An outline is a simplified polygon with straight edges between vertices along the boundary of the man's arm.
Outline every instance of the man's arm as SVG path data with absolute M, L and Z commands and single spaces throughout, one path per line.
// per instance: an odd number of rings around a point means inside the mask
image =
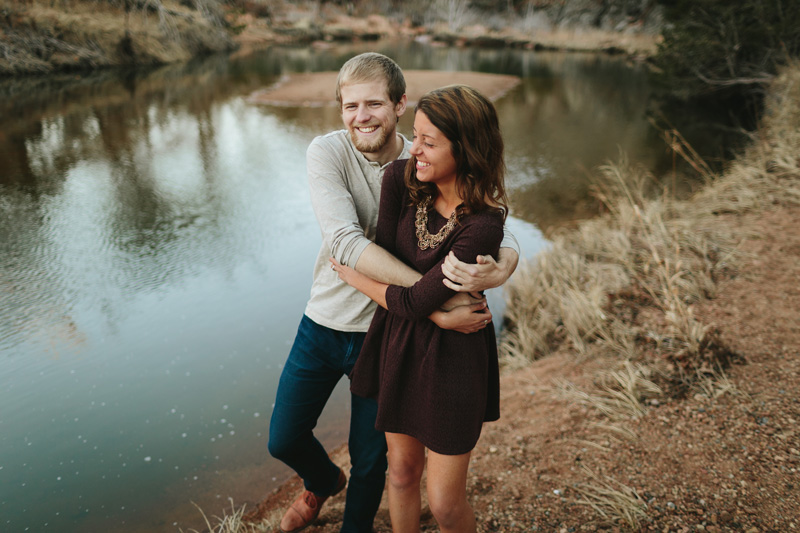
M 476 332 L 488 325 L 492 318 L 485 299 L 475 300 L 470 297 L 468 293 L 458 293 L 442 307 L 451 306 L 449 311 L 439 310 L 435 311 L 429 316 L 430 320 L 443 329 L 448 329 L 467 334 Z M 386 302 L 385 295 L 387 284 L 373 278 L 364 272 L 357 269 L 351 269 L 342 265 L 332 258 L 331 263 L 341 279 L 359 290 L 386 309 Z M 362 255 L 362 259 L 370 248 L 375 248 L 370 254 L 376 254 L 367 261 L 374 259 L 379 260 L 389 258 L 385 266 L 389 269 L 391 264 L 398 263 L 403 267 L 400 271 L 406 272 L 407 277 L 421 279 L 421 275 L 378 246 L 370 245 Z M 416 283 L 416 279 L 407 285 L 401 285 L 409 287 Z M 466 303 L 462 303 L 463 297 L 467 297 Z
M 368 239 L 359 221 L 356 205 L 357 199 L 353 197 L 344 180 L 342 164 L 322 140 L 315 140 L 309 147 L 307 153 L 308 175 L 312 204 L 323 234 L 333 257 L 343 264 L 352 262 L 369 277 L 382 282 L 404 286 L 411 286 L 422 278 L 420 274 Z M 434 312 L 433 322 L 447 329 L 473 328 L 476 320 L 462 313 L 448 318 L 441 312 Z M 466 294 L 456 296 L 443 307 L 448 310 L 460 305 L 480 304 L 483 300 L 476 300 Z
M 411 287 L 422 278 L 422 275 L 375 243 L 371 243 L 361 254 L 355 267 L 356 271 L 376 281 L 387 284 L 405 287 Z M 457 307 L 468 306 L 475 306 L 473 312 L 485 307 L 485 298 L 480 295 L 476 296 L 465 292 L 460 292 L 444 304 L 440 310 L 436 312 L 429 318 L 444 329 L 457 329 L 463 326 L 471 327 L 476 320 L 461 313 L 448 318 L 443 315 Z
M 359 257 L 357 262 L 354 268 L 359 272 L 377 281 L 388 284 L 409 287 L 421 279 L 422 275 L 388 252 L 375 243 L 371 243 L 364 250 Z
M 356 262 L 359 255 L 370 243 L 361 224 L 357 202 L 377 202 L 370 195 L 366 182 L 362 183 L 354 178 L 349 184 L 346 178 L 346 165 L 341 154 L 337 152 L 335 141 L 331 141 L 326 135 L 313 140 L 307 150 L 307 167 L 310 195 L 313 209 L 321 230 L 323 240 L 330 250 L 332 256 L 344 264 L 352 264 Z M 358 193 L 351 192 L 350 187 L 358 187 Z

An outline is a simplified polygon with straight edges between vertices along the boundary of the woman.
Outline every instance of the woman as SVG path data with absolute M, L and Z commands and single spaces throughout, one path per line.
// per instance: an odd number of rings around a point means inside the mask
M 351 389 L 355 395 L 378 398 L 377 430 L 386 431 L 389 467 L 389 508 L 394 532 L 418 532 L 420 527 L 420 482 L 427 454 L 429 504 L 442 532 L 476 532 L 475 518 L 466 496 L 466 480 L 470 455 L 480 435 L 482 423 L 499 418 L 499 379 L 496 342 L 492 326 L 468 335 L 441 329 L 425 318 L 455 293 L 442 283 L 442 265 L 449 252 L 463 261 L 482 254 L 497 255 L 502 238 L 507 202 L 504 190 L 503 144 L 495 108 L 483 95 L 468 86 L 454 85 L 426 93 L 416 106 L 411 160 L 396 162 L 384 173 L 376 242 L 425 275 L 413 288 L 385 285 L 331 260 L 341 279 L 379 303 L 351 378 Z

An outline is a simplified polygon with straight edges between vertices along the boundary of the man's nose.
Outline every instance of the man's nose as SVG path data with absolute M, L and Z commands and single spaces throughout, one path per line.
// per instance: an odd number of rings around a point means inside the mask
M 365 105 L 360 105 L 357 112 L 356 119 L 360 124 L 369 120 L 371 116 L 369 112 L 369 108 Z

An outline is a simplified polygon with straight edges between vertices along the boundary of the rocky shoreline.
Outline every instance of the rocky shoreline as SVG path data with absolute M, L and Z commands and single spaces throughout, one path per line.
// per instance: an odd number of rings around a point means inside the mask
M 270 45 L 303 45 L 323 47 L 342 42 L 412 39 L 438 46 L 491 47 L 509 47 L 536 50 L 587 51 L 626 55 L 644 60 L 655 52 L 662 22 L 659 12 L 649 1 L 627 2 L 620 0 L 602 3 L 577 0 L 566 2 L 542 2 L 543 7 L 515 16 L 508 13 L 482 17 L 476 12 L 461 14 L 459 23 L 425 20 L 416 15 L 350 14 L 347 9 L 331 4 L 299 4 L 271 2 L 280 7 L 269 10 L 259 3 L 225 4 L 205 3 L 207 9 L 199 10 L 191 3 L 169 0 L 153 3 L 131 1 L 102 4 L 80 0 L 67 4 L 32 0 L 6 5 L 0 12 L 0 77 L 46 74 L 65 71 L 83 71 L 122 66 L 167 64 L 213 53 L 243 53 Z

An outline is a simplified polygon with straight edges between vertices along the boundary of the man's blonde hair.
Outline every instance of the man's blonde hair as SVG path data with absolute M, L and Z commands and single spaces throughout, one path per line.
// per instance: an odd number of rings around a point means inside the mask
M 368 52 L 356 56 L 347 61 L 341 68 L 338 75 L 336 85 L 336 100 L 341 108 L 342 103 L 341 90 L 342 86 L 358 83 L 364 83 L 378 80 L 386 82 L 389 98 L 395 105 L 399 102 L 406 91 L 406 83 L 401 69 L 392 59 L 380 53 Z

